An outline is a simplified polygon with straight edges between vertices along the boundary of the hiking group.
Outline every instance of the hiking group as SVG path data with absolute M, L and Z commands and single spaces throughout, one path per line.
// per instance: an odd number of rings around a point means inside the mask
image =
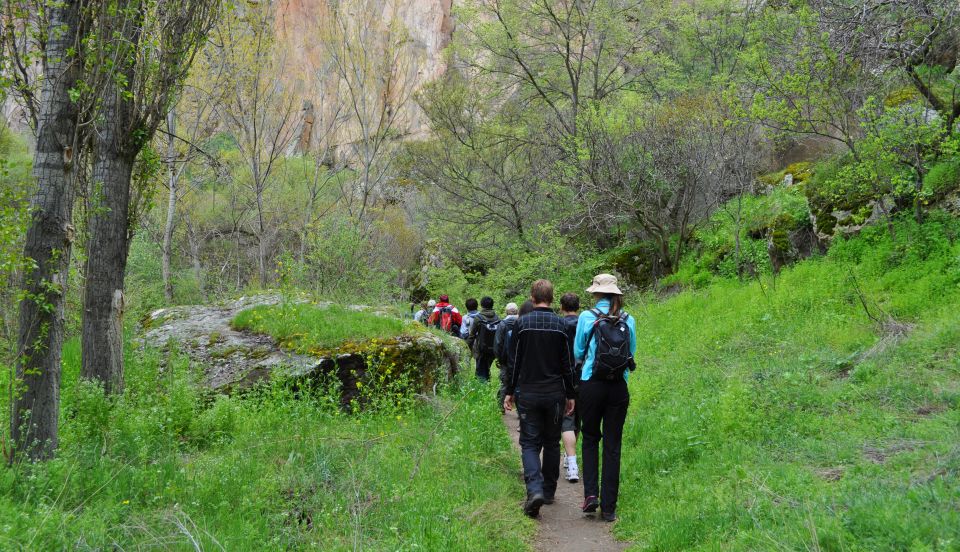
M 580 298 L 571 292 L 561 296 L 559 315 L 553 311 L 554 291 L 551 281 L 540 279 L 531 286 L 530 298 L 523 305 L 507 304 L 502 320 L 495 311 L 492 297 L 466 300 L 467 314 L 461 314 L 443 294 L 437 302 L 430 301 L 414 316 L 417 320 L 467 340 L 475 362 L 477 379 L 488 381 L 494 360 L 500 368 L 499 403 L 504 411 L 518 410 L 521 454 L 527 497 L 522 510 L 530 517 L 537 517 L 543 505 L 553 504 L 560 473 L 562 440 L 564 451 L 565 478 L 573 484 L 580 480 L 576 451 L 577 432 L 581 433 L 584 502 L 581 508 L 586 514 L 599 510 L 602 521 L 615 522 L 619 487 L 621 440 L 629 402 L 627 380 L 635 365 L 636 338 L 635 319 L 623 311 L 623 295 L 614 276 L 600 273 L 586 290 L 593 298 L 593 307 L 580 313 Z M 602 440 L 602 474 L 599 460 Z

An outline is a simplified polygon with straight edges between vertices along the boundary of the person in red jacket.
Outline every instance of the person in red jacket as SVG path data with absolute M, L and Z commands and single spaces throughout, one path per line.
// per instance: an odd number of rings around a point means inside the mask
M 448 295 L 443 295 L 439 296 L 439 300 L 427 321 L 427 326 L 433 326 L 455 336 L 459 336 L 462 322 L 462 317 L 457 308 L 450 304 Z

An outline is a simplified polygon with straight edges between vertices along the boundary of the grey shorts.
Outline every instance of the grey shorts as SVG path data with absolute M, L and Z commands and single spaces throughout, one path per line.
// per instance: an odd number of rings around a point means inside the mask
M 572 431 L 579 433 L 579 418 L 578 414 L 575 410 L 571 416 L 564 416 L 561 423 L 561 433 L 565 432 Z

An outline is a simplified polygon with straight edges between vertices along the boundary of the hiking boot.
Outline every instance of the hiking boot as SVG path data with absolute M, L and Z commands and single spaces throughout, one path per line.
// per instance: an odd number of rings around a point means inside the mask
M 550 505 L 554 504 L 555 500 L 555 496 L 551 496 L 549 497 L 545 497 L 544 500 L 544 505 Z
M 617 515 L 613 512 L 605 512 L 601 511 L 601 519 L 605 522 L 609 522 L 611 523 L 617 521 Z
M 536 493 L 529 497 L 524 505 L 524 513 L 528 516 L 532 518 L 538 517 L 541 506 L 545 503 L 545 496 L 541 493 Z
M 599 499 L 595 496 L 588 496 L 585 500 L 582 507 L 582 511 L 585 513 L 591 513 L 596 512 L 599 506 Z
M 569 464 L 566 468 L 566 480 L 571 483 L 575 483 L 579 481 L 579 475 L 578 468 L 576 464 Z

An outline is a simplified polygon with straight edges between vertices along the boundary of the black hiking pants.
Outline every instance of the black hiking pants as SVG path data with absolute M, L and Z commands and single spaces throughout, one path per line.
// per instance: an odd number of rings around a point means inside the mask
M 486 382 L 490 380 L 490 370 L 495 358 L 494 354 L 487 355 L 481 354 L 476 357 L 476 377 Z
M 538 393 L 517 392 L 516 403 L 520 421 L 520 433 L 519 442 L 528 498 L 537 493 L 541 493 L 547 498 L 554 497 L 559 479 L 561 422 L 565 405 L 565 396 L 561 393 L 542 394 Z M 541 465 L 541 450 L 543 455 L 543 461 Z
M 602 512 L 612 513 L 616 511 L 619 488 L 621 448 L 623 429 L 629 404 L 629 394 L 626 381 L 619 378 L 615 381 L 604 381 L 594 380 L 581 382 L 577 407 L 582 423 L 581 431 L 582 439 L 582 475 L 585 497 L 599 496 Z M 602 478 L 599 472 L 599 448 L 601 439 L 603 443 L 603 455 Z

